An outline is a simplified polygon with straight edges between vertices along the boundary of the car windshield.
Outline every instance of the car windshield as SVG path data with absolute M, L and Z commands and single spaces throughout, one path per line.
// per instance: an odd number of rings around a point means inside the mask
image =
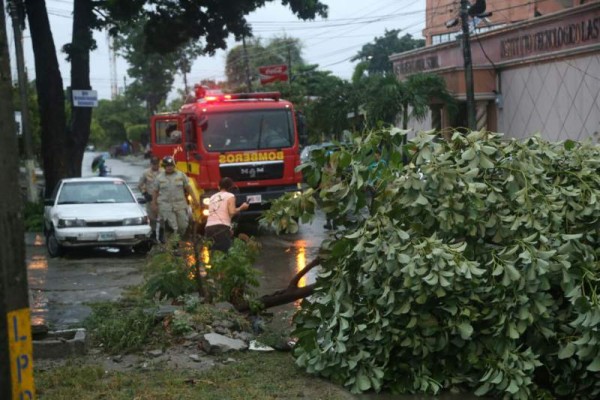
M 210 114 L 202 122 L 200 126 L 202 131 L 204 147 L 211 152 L 218 152 L 238 150 L 249 150 L 290 147 L 294 144 L 293 125 L 290 111 L 282 109 L 274 110 L 257 110 L 238 112 L 216 113 Z
M 87 182 L 65 182 L 60 191 L 57 204 L 80 204 L 103 203 L 133 203 L 137 202 L 124 182 L 120 181 L 105 181 L 93 182 L 89 181 Z

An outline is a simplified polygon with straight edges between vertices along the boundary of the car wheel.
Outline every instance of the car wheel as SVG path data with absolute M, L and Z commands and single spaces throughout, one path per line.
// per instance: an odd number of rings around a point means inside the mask
M 132 247 L 135 253 L 144 255 L 148 253 L 151 249 L 153 244 L 152 241 L 148 240 Z
M 52 257 L 57 257 L 61 256 L 64 252 L 64 246 L 60 245 L 55 235 L 55 231 L 51 231 L 47 233 L 46 238 L 46 245 L 47 251 L 51 258 Z

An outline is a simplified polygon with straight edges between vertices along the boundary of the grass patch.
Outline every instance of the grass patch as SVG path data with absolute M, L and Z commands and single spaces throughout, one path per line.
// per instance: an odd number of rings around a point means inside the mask
M 344 390 L 321 379 L 308 375 L 297 368 L 290 353 L 246 353 L 229 353 L 227 357 L 235 358 L 237 362 L 213 368 L 204 372 L 197 372 L 190 370 L 159 370 L 145 371 L 133 370 L 125 372 L 104 372 L 100 366 L 71 364 L 45 371 L 36 371 L 35 379 L 38 393 L 43 400 L 73 399 L 86 400 L 90 399 L 129 400 L 134 398 L 149 400 L 180 399 L 227 400 L 316 399 L 339 400 L 355 398 Z
M 102 302 L 89 305 L 93 311 L 85 321 L 85 326 L 90 333 L 91 338 L 94 344 L 101 345 L 106 352 L 113 354 L 140 350 L 151 339 L 155 326 L 155 313 L 144 307 L 144 303 L 137 303 L 130 305 L 123 303 Z
M 30 232 L 39 232 L 43 231 L 44 221 L 43 213 L 44 211 L 44 206 L 42 202 L 36 203 L 26 202 L 24 208 L 24 221 L 25 231 Z

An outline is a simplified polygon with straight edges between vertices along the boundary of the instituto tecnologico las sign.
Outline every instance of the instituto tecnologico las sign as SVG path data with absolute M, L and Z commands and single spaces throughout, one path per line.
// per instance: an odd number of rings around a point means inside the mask
M 501 59 L 519 58 L 550 51 L 560 50 L 561 48 L 575 46 L 593 42 L 598 40 L 600 36 L 600 17 L 582 19 L 578 22 L 550 27 L 537 31 L 514 36 L 500 41 L 500 55 Z

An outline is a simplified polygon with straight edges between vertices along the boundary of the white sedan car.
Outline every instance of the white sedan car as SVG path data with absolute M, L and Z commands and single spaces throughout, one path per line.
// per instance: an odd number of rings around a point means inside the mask
M 118 178 L 107 178 L 93 177 L 91 178 L 71 178 L 61 180 L 57 185 L 50 199 L 45 199 L 44 218 L 44 228 L 48 253 L 52 257 L 60 256 L 66 247 L 101 246 L 132 247 L 136 252 L 145 253 L 151 248 L 151 230 L 145 209 L 136 198 L 126 182 Z

